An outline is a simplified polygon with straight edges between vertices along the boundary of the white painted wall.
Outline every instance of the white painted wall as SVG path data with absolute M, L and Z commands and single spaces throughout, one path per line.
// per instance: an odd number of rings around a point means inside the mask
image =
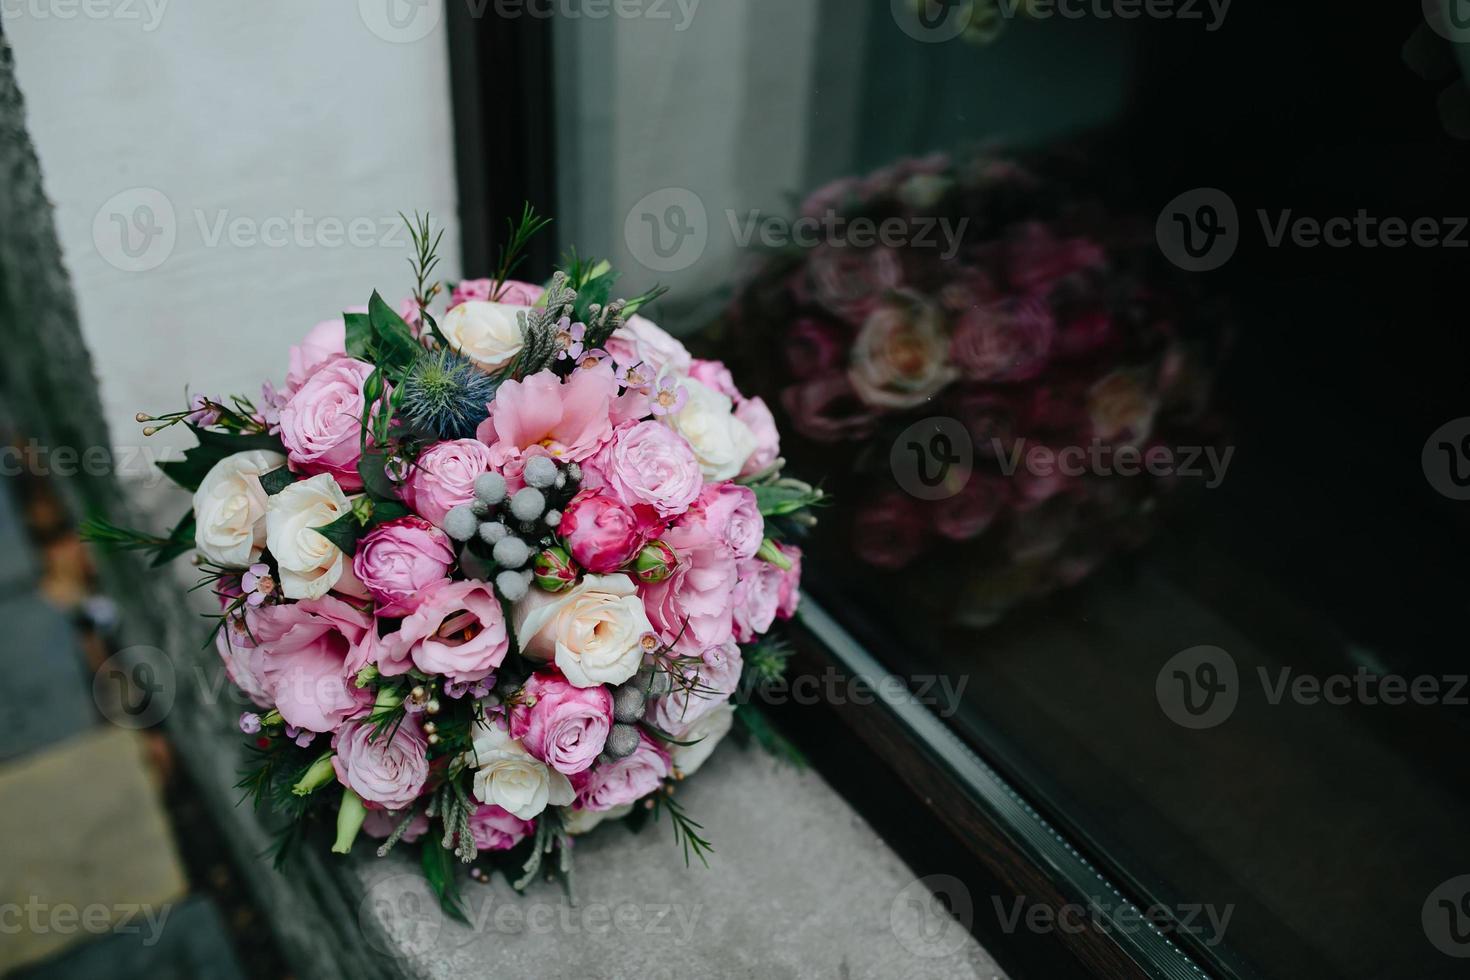
M 135 412 L 178 407 L 186 385 L 199 392 L 257 394 L 262 378 L 283 379 L 288 346 L 314 323 L 366 299 L 374 286 L 393 302 L 408 292 L 408 238 L 399 230 L 395 212 L 428 209 L 445 228 L 443 275 L 460 274 L 447 61 L 441 0 L 419 7 L 386 0 L 319 2 L 269 0 L 235 3 L 170 0 L 0 0 L 0 16 L 14 51 L 34 137 L 80 304 L 84 334 L 94 354 L 114 445 L 141 444 Z M 154 450 L 188 441 L 167 433 L 146 443 Z M 137 257 L 123 250 L 124 226 Z M 145 239 L 139 227 L 160 232 Z

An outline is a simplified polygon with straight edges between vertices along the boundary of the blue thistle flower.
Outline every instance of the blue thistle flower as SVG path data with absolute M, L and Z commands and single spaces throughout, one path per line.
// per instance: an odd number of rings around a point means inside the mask
M 467 359 L 449 350 L 442 349 L 422 355 L 414 364 L 404 381 L 402 407 L 407 420 L 416 427 L 424 429 L 443 439 L 470 438 L 488 415 L 487 405 L 495 396 L 499 383 Z

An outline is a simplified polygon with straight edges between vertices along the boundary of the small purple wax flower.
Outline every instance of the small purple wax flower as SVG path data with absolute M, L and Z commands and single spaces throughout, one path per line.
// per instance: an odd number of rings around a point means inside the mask
M 288 722 L 285 727 L 286 736 L 290 738 L 300 747 L 305 747 L 311 744 L 317 733 L 307 730 L 300 729 Z
M 584 349 L 583 342 L 586 330 L 585 323 L 572 323 L 569 317 L 563 317 L 557 326 L 557 342 L 560 349 L 557 356 L 560 361 L 569 358 L 576 360 L 582 356 Z
M 651 400 L 651 410 L 654 415 L 660 416 L 677 413 L 684 407 L 688 399 L 688 392 L 683 386 L 678 384 L 673 377 L 666 376 L 660 380 Z
M 619 384 L 628 389 L 646 392 L 651 384 L 651 374 L 644 362 L 640 361 L 631 365 L 619 366 L 615 372 L 615 377 Z
M 200 394 L 196 394 L 190 397 L 189 406 L 191 410 L 189 414 L 185 416 L 185 421 L 192 425 L 203 427 L 214 426 L 220 420 L 220 413 L 214 400 Z
M 599 348 L 587 351 L 583 354 L 577 363 L 578 369 L 589 369 L 597 366 L 608 360 L 610 356 L 607 351 Z
M 269 567 L 264 562 L 253 565 L 241 576 L 241 589 L 248 596 L 246 600 L 247 604 L 253 607 L 259 607 L 276 589 L 276 584 L 273 578 L 269 573 Z
M 241 714 L 239 721 L 239 727 L 242 732 L 246 734 L 255 734 L 260 731 L 262 726 L 260 715 L 248 711 Z

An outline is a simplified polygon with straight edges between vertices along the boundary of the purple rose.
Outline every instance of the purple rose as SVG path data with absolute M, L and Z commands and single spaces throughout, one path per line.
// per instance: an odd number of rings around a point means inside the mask
M 469 822 L 471 833 L 476 847 L 482 851 L 501 851 L 511 849 L 534 830 L 534 823 L 517 817 L 497 805 L 485 804 L 477 807 L 470 815 Z
M 645 734 L 640 733 L 640 743 L 633 753 L 625 758 L 596 766 L 571 778 L 576 795 L 576 804 L 579 808 L 594 811 L 602 811 L 633 802 L 655 791 L 670 774 L 670 759 L 668 753 Z
M 453 545 L 447 535 L 423 518 L 411 516 L 383 524 L 376 528 L 359 543 L 353 562 L 354 573 L 379 604 L 378 615 L 386 617 L 400 617 L 408 614 L 418 607 L 425 591 L 446 578 L 455 561 Z
M 403 489 L 404 499 L 415 512 L 437 526 L 441 526 L 448 512 L 458 506 L 471 503 L 474 498 L 473 484 L 477 477 L 492 470 L 490 448 L 473 438 L 439 442 L 419 457 Z
M 759 549 L 764 537 L 764 520 L 755 494 L 750 488 L 732 483 L 707 485 L 682 523 L 700 525 L 711 535 L 727 547 L 737 561 L 752 558 Z
M 645 421 L 620 427 L 586 470 L 588 477 L 584 485 L 590 488 L 605 486 L 630 508 L 643 503 L 654 508 L 661 518 L 669 518 L 682 514 L 699 494 L 703 481 L 699 462 L 689 444 L 677 433 L 667 426 L 655 421 Z
M 532 675 L 523 686 L 509 713 L 509 732 L 535 757 L 562 773 L 570 775 L 584 771 L 591 766 L 602 751 L 613 722 L 613 706 L 611 694 L 606 686 L 578 688 L 572 685 L 558 672 L 540 672 Z
M 404 619 L 398 631 L 382 638 L 378 667 L 385 676 L 406 674 L 411 665 L 428 674 L 441 674 L 456 682 L 465 683 L 483 679 L 502 663 L 509 650 L 508 632 L 501 604 L 490 583 L 474 580 L 443 582 L 427 590 L 416 610 Z
M 385 731 L 374 738 L 375 725 L 366 721 L 349 723 L 334 734 L 332 765 L 339 781 L 366 802 L 392 810 L 404 809 L 418 798 L 428 777 L 427 743 L 415 720 L 407 718 L 393 730 L 391 739 Z
M 311 374 L 287 400 L 280 413 L 280 437 L 287 449 L 292 470 L 310 475 L 330 473 L 346 491 L 360 490 L 363 484 L 356 467 L 361 456 L 361 421 L 364 410 L 364 384 L 375 369 L 372 365 L 345 356 L 331 359 Z

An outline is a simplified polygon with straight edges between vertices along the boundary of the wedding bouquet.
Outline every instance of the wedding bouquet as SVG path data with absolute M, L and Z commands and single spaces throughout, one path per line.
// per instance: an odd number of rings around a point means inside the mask
M 186 411 L 138 418 L 148 429 L 187 424 L 200 444 L 162 470 L 194 493 L 193 508 L 167 538 L 148 537 L 95 520 L 86 530 L 94 541 L 153 550 L 157 563 L 191 551 L 222 608 L 214 640 L 229 676 L 257 707 L 239 718 L 255 757 L 240 786 L 288 818 L 282 853 L 318 815 L 336 820 L 334 852 L 347 853 L 361 833 L 383 840 L 376 853 L 419 840 L 426 876 L 449 908 L 454 908 L 453 862 L 485 857 L 522 887 L 539 871 L 569 873 L 572 837 L 610 819 L 668 814 L 687 861 L 710 848 L 674 794 L 676 782 L 696 772 L 737 720 L 760 742 L 780 741 L 748 707 L 734 710 L 737 690 L 780 676 L 787 653 L 763 634 L 796 610 L 802 551 L 793 542 L 821 493 L 781 474 L 777 430 L 762 400 L 743 397 L 722 363 L 695 360 L 680 342 L 637 313 L 659 293 L 609 301 L 615 277 L 607 265 L 573 261 L 544 288 L 511 279 L 528 240 L 546 224 L 528 210 L 502 253 L 497 276 L 455 284 L 443 312 L 433 312 L 447 290 L 432 280 L 437 242 L 424 218 L 413 222 L 415 293 L 395 309 L 374 292 L 366 307 L 317 325 L 291 353 L 283 389 L 266 384 L 260 401 L 194 396 Z
M 837 570 L 852 551 L 872 569 L 852 576 L 853 588 L 887 590 L 886 573 L 910 585 L 949 622 L 986 625 L 1014 604 L 1086 578 L 1111 554 L 1145 541 L 1161 494 L 1192 476 L 1181 463 L 1210 444 L 1217 428 L 1210 414 L 1212 367 L 1222 349 L 1218 318 L 1159 255 L 1152 223 L 1105 204 L 1094 175 L 1111 173 L 1098 154 L 1061 152 L 1026 160 L 992 154 L 906 159 L 867 176 L 839 180 L 812 194 L 800 207 L 800 219 L 842 230 L 864 222 L 883 233 L 865 242 L 833 240 L 764 256 L 729 308 L 724 325 L 732 361 L 751 351 L 743 375 L 782 415 L 780 422 L 802 440 L 798 454 L 832 478 L 835 492 L 851 505 L 824 533 Z M 940 490 L 903 485 L 896 462 L 914 425 L 938 419 L 947 425 L 944 447 L 965 443 L 967 467 L 954 469 Z M 895 240 L 905 230 L 924 233 L 907 243 Z

